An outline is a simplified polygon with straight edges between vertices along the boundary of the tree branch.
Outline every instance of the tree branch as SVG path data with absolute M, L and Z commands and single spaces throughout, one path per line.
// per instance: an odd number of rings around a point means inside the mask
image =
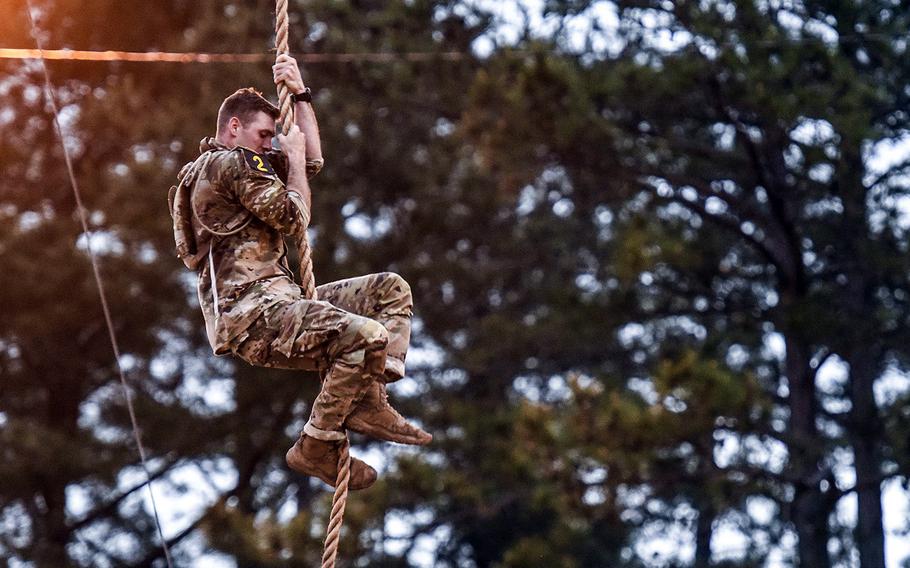
M 765 242 L 757 238 L 742 231 L 739 222 L 712 214 L 707 211 L 704 206 L 696 202 L 691 202 L 677 195 L 670 197 L 663 197 L 655 193 L 655 197 L 660 200 L 677 203 L 694 213 L 698 214 L 702 218 L 715 224 L 735 234 L 753 246 L 769 263 L 773 265 L 779 270 L 784 271 L 780 261 L 776 257 L 773 250 L 768 248 Z
M 872 189 L 888 180 L 894 176 L 907 173 L 907 170 L 910 169 L 910 157 L 893 166 L 881 174 L 874 180 L 865 186 L 867 190 Z
M 151 474 L 149 480 L 145 480 L 126 490 L 108 502 L 93 510 L 87 513 L 80 519 L 67 526 L 70 531 L 76 531 L 96 521 L 100 518 L 109 515 L 114 512 L 119 505 L 128 497 L 137 491 L 147 486 L 149 481 L 153 481 L 159 478 L 169 471 L 181 459 L 173 459 L 157 471 Z

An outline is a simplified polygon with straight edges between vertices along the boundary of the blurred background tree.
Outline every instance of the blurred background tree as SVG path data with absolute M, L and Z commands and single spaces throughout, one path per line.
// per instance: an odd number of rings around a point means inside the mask
M 396 403 L 436 434 L 434 445 L 416 452 L 356 437 L 355 449 L 384 470 L 377 487 L 351 497 L 341 551 L 346 566 L 640 566 L 886 566 L 882 494 L 907 496 L 910 405 L 908 396 L 906 154 L 895 151 L 907 134 L 907 7 L 893 2 L 549 1 L 534 9 L 527 3 L 317 0 L 291 3 L 294 53 L 428 52 L 427 60 L 306 64 L 305 79 L 314 89 L 328 167 L 314 182 L 315 267 L 319 282 L 385 269 L 400 272 L 413 286 L 420 326 L 410 378 L 396 388 Z M 180 166 L 196 156 L 196 141 L 212 132 L 218 103 L 238 86 L 253 85 L 272 94 L 269 64 L 49 63 L 101 260 L 128 377 L 133 386 L 169 541 L 178 565 L 311 566 L 318 562 L 330 495 L 323 484 L 289 473 L 282 458 L 304 421 L 317 384 L 310 376 L 256 369 L 210 355 L 195 302 L 194 279 L 174 257 L 164 195 Z M 111 353 L 37 63 L 3 60 L 0 203 L 0 289 L 7 291 L 0 333 L 0 556 L 12 566 L 163 566 Z M 273 2 L 123 2 L 34 1 L 48 48 L 264 53 L 272 43 Z M 24 4 L 17 1 L 0 28 L 8 47 L 31 47 Z

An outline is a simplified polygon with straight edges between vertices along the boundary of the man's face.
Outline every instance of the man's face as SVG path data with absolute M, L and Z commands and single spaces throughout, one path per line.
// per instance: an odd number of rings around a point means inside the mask
M 252 119 L 244 123 L 235 117 L 231 119 L 230 127 L 234 145 L 245 147 L 258 153 L 262 153 L 271 150 L 271 143 L 272 139 L 275 135 L 275 125 L 276 121 L 264 112 L 259 111 Z

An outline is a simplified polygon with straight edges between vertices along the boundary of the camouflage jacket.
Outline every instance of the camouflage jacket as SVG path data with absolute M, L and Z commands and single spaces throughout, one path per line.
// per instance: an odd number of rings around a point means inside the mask
M 216 354 L 224 354 L 246 338 L 246 330 L 268 308 L 283 299 L 300 297 L 301 293 L 288 266 L 285 236 L 302 239 L 311 217 L 301 195 L 286 188 L 288 165 L 284 154 L 272 151 L 262 155 L 241 147 L 231 149 L 207 137 L 200 144 L 200 157 L 184 166 L 179 173 L 177 186 L 171 188 L 169 198 L 178 255 L 188 267 L 198 272 L 197 292 L 205 320 L 208 339 Z M 306 165 L 307 176 L 311 177 L 321 170 L 322 161 L 308 161 Z

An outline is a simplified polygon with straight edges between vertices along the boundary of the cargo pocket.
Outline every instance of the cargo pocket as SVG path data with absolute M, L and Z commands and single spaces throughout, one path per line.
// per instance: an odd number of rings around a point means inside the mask
M 253 334 L 241 343 L 235 350 L 236 355 L 246 362 L 254 366 L 270 367 L 271 349 L 272 337 Z

